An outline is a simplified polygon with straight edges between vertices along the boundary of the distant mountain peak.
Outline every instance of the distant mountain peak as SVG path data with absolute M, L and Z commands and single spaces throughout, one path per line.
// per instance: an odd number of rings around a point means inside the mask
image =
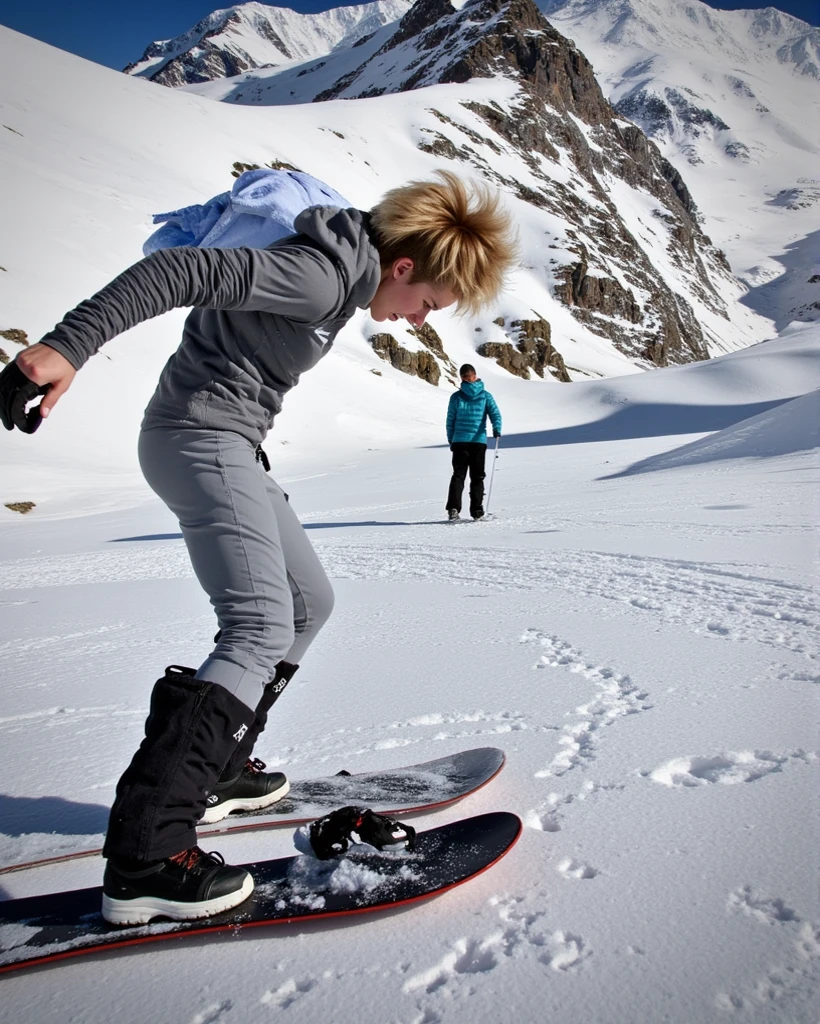
M 411 5 L 412 0 L 375 0 L 369 3 L 332 9 L 318 14 L 302 14 L 287 8 L 275 7 L 251 1 L 215 11 L 202 19 L 187 32 L 171 39 L 151 43 L 138 61 L 128 65 L 123 71 L 171 87 L 176 87 L 234 76 L 254 69 L 323 56 L 338 47 L 349 47 L 382 26 L 400 18 Z

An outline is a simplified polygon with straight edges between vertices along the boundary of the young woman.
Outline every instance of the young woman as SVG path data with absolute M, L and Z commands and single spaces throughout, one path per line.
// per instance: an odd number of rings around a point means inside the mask
M 440 171 L 438 181 L 412 183 L 389 192 L 371 212 L 312 206 L 297 217 L 295 234 L 266 249 L 165 248 L 140 261 L 71 312 L 38 343 L 25 350 L 0 375 L 0 417 L 7 428 L 33 432 L 69 387 L 77 371 L 105 342 L 138 323 L 177 307 L 192 307 L 178 349 L 166 364 L 143 420 L 139 444 L 140 465 L 150 486 L 176 515 L 198 580 L 210 597 L 219 625 L 215 648 L 196 671 L 172 665 L 154 687 L 143 741 L 119 782 L 106 836 L 103 915 L 114 924 L 140 924 L 160 915 L 178 920 L 205 916 L 235 907 L 253 891 L 251 875 L 196 847 L 196 822 L 218 820 L 234 809 L 266 806 L 287 793 L 287 779 L 249 758 L 270 709 L 331 612 L 334 595 L 320 563 L 281 488 L 270 477 L 261 445 L 289 389 L 329 350 L 338 331 L 361 307 L 377 321 L 405 319 L 418 328 L 430 312 L 452 306 L 473 312 L 496 297 L 514 255 L 509 219 L 486 187 L 467 188 L 454 174 Z M 36 395 L 44 394 L 39 409 L 25 410 Z

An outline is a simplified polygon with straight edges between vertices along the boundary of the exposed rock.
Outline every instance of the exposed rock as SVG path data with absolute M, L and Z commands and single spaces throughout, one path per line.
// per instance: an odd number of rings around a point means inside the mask
M 408 329 L 408 333 L 417 338 L 443 365 L 446 372 L 457 375 L 457 368 L 444 349 L 440 336 L 429 323 L 425 323 L 420 328 Z
M 199 25 L 203 25 L 210 19 L 204 19 L 190 34 L 195 37 L 189 49 L 170 58 L 152 75 L 148 76 L 153 82 L 173 88 L 184 85 L 205 82 L 238 75 L 253 68 L 276 65 L 257 63 L 246 51 L 235 45 L 228 47 L 222 43 L 221 37 L 231 34 L 232 27 L 241 32 L 245 20 L 237 10 L 231 10 L 224 19 L 215 20 L 213 28 L 200 34 L 196 32 Z M 286 43 L 270 24 L 258 18 L 254 26 L 260 37 L 272 44 L 287 60 L 293 56 Z M 124 69 L 124 73 L 131 73 L 146 60 L 167 55 L 167 47 L 175 45 L 176 39 L 150 44 L 140 61 L 129 65 Z
M 479 355 L 496 359 L 497 364 L 509 372 L 524 379 L 529 379 L 531 368 L 539 377 L 544 378 L 544 371 L 547 367 L 555 378 L 563 382 L 572 382 L 562 357 L 551 343 L 551 328 L 546 320 L 540 318 L 536 320 L 512 320 L 507 334 L 513 339 L 508 342 L 487 342 L 480 345 L 477 350 Z M 504 327 L 504 318 L 499 318 L 494 322 L 499 326 Z
M 0 349 L 0 363 L 4 364 L 8 364 L 11 360 L 7 353 L 2 349 Z
M 699 106 L 681 91 L 675 88 L 668 87 L 663 90 L 663 96 L 638 88 L 618 102 L 617 107 L 618 112 L 642 125 L 654 136 L 663 134 L 673 135 L 677 123 L 682 124 L 690 136 L 696 138 L 708 129 L 715 131 L 727 131 L 731 128 L 717 115 L 710 110 Z
M 368 341 L 379 356 L 397 369 L 408 374 L 419 377 L 437 387 L 441 376 L 441 372 L 437 359 L 430 353 L 423 350 L 415 352 L 411 352 L 404 348 L 392 335 L 385 333 L 380 333 L 370 337 Z
M 436 386 L 440 380 L 442 368 L 449 379 L 457 376 L 457 368 L 445 350 L 438 334 L 429 324 L 425 324 L 416 329 L 408 329 L 408 333 L 420 341 L 428 351 L 412 352 L 404 348 L 392 335 L 385 333 L 373 335 L 368 340 L 378 355 L 403 372 L 416 376 Z
M 433 155 L 451 159 L 456 159 L 463 156 L 451 140 L 439 133 L 423 129 L 430 138 L 418 143 L 418 148 L 423 151 Z
M 599 312 L 606 316 L 623 318 L 633 323 L 640 323 L 644 316 L 631 290 L 624 288 L 612 278 L 593 276 L 589 274 L 587 261 L 583 259 L 577 263 L 564 268 L 565 285 L 556 289 L 556 294 L 568 305 Z
M 244 163 L 236 160 L 233 164 L 231 173 L 234 178 L 238 178 L 245 171 L 261 169 L 260 165 Z M 285 161 L 279 160 L 274 160 L 262 166 L 276 170 L 285 170 L 300 171 L 300 169 Z
M 24 347 L 28 347 L 30 343 L 26 332 L 20 329 L 13 329 L 8 329 L 0 330 L 0 337 L 18 344 Z
M 21 502 L 13 502 L 5 503 L 5 507 L 12 511 L 16 511 L 24 515 L 36 507 L 36 503 L 28 501 L 23 501 Z

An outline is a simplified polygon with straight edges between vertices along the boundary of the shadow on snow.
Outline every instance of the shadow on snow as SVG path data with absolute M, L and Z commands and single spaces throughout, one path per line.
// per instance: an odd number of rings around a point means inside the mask
M 96 835 L 106 831 L 110 808 L 102 805 L 78 803 L 59 797 L 48 796 L 36 798 L 28 797 L 16 797 L 0 794 L 0 829 L 6 836 L 19 836 L 30 833 L 54 833 L 68 835 Z
M 634 403 L 625 401 L 621 407 L 599 420 L 574 426 L 526 433 L 503 435 L 500 447 L 509 449 L 633 439 L 682 434 L 706 433 L 727 428 L 743 420 L 776 407 L 789 399 L 782 399 L 773 401 L 733 405 L 680 405 L 665 403 Z M 493 453 L 493 443 L 488 440 L 488 459 Z M 449 446 L 437 445 L 431 447 L 444 448 Z

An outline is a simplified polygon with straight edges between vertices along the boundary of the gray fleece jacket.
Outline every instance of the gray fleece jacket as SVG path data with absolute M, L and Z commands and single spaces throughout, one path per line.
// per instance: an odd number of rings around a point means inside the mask
M 90 299 L 77 307 L 40 341 L 63 354 L 77 370 L 108 340 L 141 322 L 178 307 L 194 307 L 185 322 L 181 344 L 164 367 L 156 391 L 145 412 L 142 428 L 185 427 L 234 431 L 256 445 L 262 441 L 281 407 L 284 395 L 329 351 L 337 333 L 359 308 L 367 308 L 381 280 L 379 255 L 368 233 L 367 215 L 357 210 L 314 207 L 301 212 L 295 223 L 297 233 L 265 249 L 202 249 L 185 247 L 161 250 L 135 264 Z

